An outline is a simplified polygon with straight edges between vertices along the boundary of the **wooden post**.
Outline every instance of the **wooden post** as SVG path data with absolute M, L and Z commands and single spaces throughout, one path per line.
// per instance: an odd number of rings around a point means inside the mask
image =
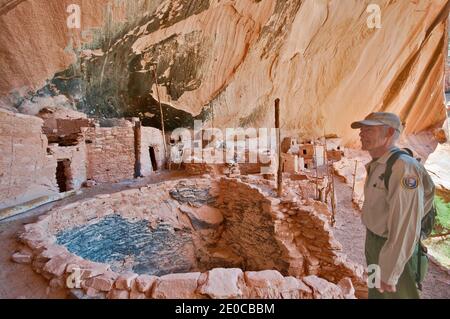
M 329 171 L 329 167 L 327 151 L 327 141 L 325 132 L 325 128 L 324 131 L 324 158 L 325 168 L 325 172 L 327 179 L 327 184 L 328 182 L 327 188 L 329 184 L 330 186 Z M 325 203 L 328 204 L 327 196 L 325 196 Z
M 162 107 L 159 92 L 158 85 L 157 76 L 156 72 L 157 64 L 153 64 L 153 72 L 155 83 L 157 95 L 160 111 L 161 121 L 161 125 L 163 138 L 163 142 L 165 159 L 169 158 L 168 157 L 166 142 L 165 129 L 164 123 L 164 119 Z
M 331 226 L 334 227 L 335 225 L 336 204 L 335 191 L 334 174 L 334 170 L 332 170 L 330 176 L 331 174 L 331 205 L 332 211 Z
M 331 222 L 331 226 L 334 227 L 335 225 L 336 203 L 335 192 L 334 174 L 334 170 L 333 169 L 330 173 L 329 166 L 329 165 L 327 153 L 327 140 L 325 132 L 325 128 L 324 131 L 324 149 L 325 147 L 324 154 L 324 159 L 326 166 L 326 174 L 330 179 L 331 207 L 332 213 Z M 331 164 L 333 163 L 332 161 Z
M 214 105 L 212 105 L 211 108 L 212 117 L 211 120 L 211 126 L 213 130 L 214 128 Z
M 320 196 L 319 193 L 318 184 L 319 182 L 318 177 L 319 179 L 318 166 L 317 148 L 317 143 L 318 142 L 314 141 L 314 148 L 315 166 L 315 179 L 316 183 L 315 192 L 315 199 L 318 200 Z
M 354 171 L 353 178 L 352 193 L 351 200 L 353 200 L 354 190 L 355 190 L 356 178 L 357 168 L 358 164 L 358 160 L 356 160 L 355 163 L 355 167 Z
M 277 131 L 277 145 L 278 161 L 277 182 L 277 191 L 278 197 L 282 197 L 282 165 L 281 146 L 280 125 L 280 99 L 277 98 L 275 101 L 275 127 Z
M 141 121 L 139 120 L 134 123 L 134 131 L 135 161 L 135 178 L 143 176 L 141 174 Z

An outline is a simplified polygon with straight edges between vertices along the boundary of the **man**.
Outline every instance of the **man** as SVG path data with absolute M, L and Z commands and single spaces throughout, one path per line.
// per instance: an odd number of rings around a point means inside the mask
M 419 261 L 421 222 L 424 215 L 430 211 L 434 197 L 434 184 L 423 166 L 410 156 L 402 155 L 394 163 L 387 187 L 385 185 L 385 176 L 388 160 L 399 149 L 394 146 L 402 131 L 402 125 L 398 116 L 392 113 L 378 112 L 369 114 L 365 119 L 351 124 L 352 129 L 361 129 L 360 134 L 362 149 L 368 151 L 372 157 L 372 161 L 366 165 L 367 175 L 364 189 L 365 199 L 362 211 L 362 222 L 367 227 L 365 250 L 367 265 L 378 265 L 381 279 L 379 287 L 369 287 L 369 298 L 419 298 L 419 292 L 416 283 L 418 270 L 422 277 L 426 271 L 427 259 L 423 258 Z

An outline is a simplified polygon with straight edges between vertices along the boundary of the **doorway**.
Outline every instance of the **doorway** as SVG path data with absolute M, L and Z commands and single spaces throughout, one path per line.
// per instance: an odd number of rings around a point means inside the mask
M 149 153 L 152 167 L 152 171 L 157 171 L 158 169 L 156 158 L 156 154 L 154 148 L 155 147 L 150 146 L 149 149 Z
M 64 160 L 58 160 L 57 163 L 56 174 L 56 178 L 60 194 L 61 193 L 66 192 L 70 190 L 71 179 L 70 172 L 70 160 L 66 159 Z

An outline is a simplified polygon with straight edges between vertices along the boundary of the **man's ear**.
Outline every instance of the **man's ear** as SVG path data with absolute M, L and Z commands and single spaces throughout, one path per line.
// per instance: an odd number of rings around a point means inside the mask
M 387 135 L 388 137 L 392 137 L 395 133 L 396 130 L 394 128 L 390 127 L 388 127 Z

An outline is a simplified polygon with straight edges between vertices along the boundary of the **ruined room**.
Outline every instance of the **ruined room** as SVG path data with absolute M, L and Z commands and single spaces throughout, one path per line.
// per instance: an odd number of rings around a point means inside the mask
M 438 216 L 432 235 L 425 241 L 430 261 L 420 298 L 450 299 L 450 150 L 448 116 L 450 108 L 449 0 L 390 1 L 381 0 L 0 0 L 0 299 L 368 299 L 368 273 L 364 252 L 365 227 L 361 222 L 367 164 L 371 162 L 370 154 L 362 150 L 358 131 L 349 126 L 372 112 L 397 113 L 404 127 L 397 145 L 413 150 L 435 183 Z

